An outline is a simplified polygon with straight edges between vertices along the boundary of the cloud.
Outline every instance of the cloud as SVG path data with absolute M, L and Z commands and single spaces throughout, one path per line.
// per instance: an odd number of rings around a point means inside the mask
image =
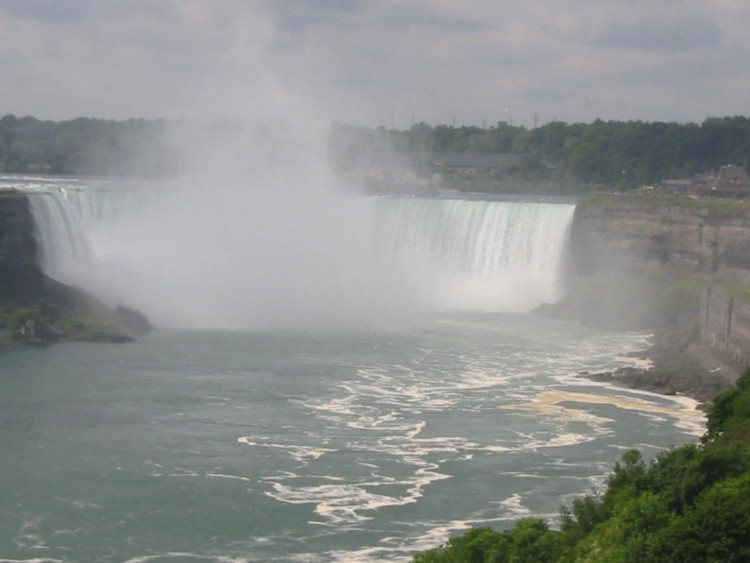
M 744 93 L 750 88 L 750 8 L 744 0 L 593 0 L 525 1 L 379 0 L 300 0 L 248 2 L 187 0 L 100 2 L 69 0 L 7 0 L 0 4 L 0 60 L 2 113 L 32 114 L 56 119 L 87 115 L 115 118 L 196 115 L 211 117 L 274 111 L 361 124 L 408 126 L 412 118 L 437 123 L 481 124 L 513 115 L 516 122 L 530 124 L 536 112 L 544 120 L 651 119 L 701 120 L 707 115 L 745 113 Z M 705 95 L 710 80 L 713 96 Z
M 588 31 L 594 45 L 607 48 L 634 49 L 649 51 L 681 51 L 704 47 L 718 47 L 721 40 L 721 31 L 712 14 L 695 5 L 690 9 L 689 4 L 658 3 L 639 6 L 626 6 L 619 10 L 609 10 L 600 14 L 590 23 L 591 27 Z
M 64 22 L 80 20 L 89 12 L 91 5 L 89 1 L 84 0 L 77 2 L 63 2 L 55 0 L 5 0 L 0 6 L 0 15 L 14 18 L 52 22 Z

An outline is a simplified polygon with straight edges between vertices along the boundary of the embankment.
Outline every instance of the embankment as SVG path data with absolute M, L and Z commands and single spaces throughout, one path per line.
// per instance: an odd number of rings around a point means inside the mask
M 579 321 L 592 326 L 622 330 L 642 330 L 654 333 L 652 347 L 643 353 L 655 363 L 651 371 L 628 370 L 597 376 L 617 380 L 627 385 L 667 393 L 686 393 L 706 402 L 733 382 L 745 366 L 741 358 L 727 354 L 701 340 L 701 296 L 709 287 L 719 292 L 726 287 L 750 286 L 750 204 L 734 201 L 613 195 L 590 198 L 577 206 L 571 233 L 569 268 L 567 274 L 567 296 L 562 302 L 542 308 L 542 313 Z

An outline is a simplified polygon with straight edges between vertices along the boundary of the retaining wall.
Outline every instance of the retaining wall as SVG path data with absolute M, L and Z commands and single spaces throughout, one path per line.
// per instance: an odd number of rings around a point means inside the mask
M 710 344 L 726 352 L 736 361 L 741 364 L 750 365 L 750 306 L 740 302 L 734 298 L 708 288 L 702 296 L 701 313 L 701 337 Z

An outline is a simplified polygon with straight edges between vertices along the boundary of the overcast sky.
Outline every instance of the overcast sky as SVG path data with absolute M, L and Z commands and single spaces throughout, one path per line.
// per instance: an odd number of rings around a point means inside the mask
M 408 127 L 413 120 L 434 124 L 481 125 L 509 119 L 515 124 L 530 126 L 556 119 L 571 122 L 601 119 L 698 122 L 710 116 L 750 115 L 750 0 L 87 0 L 0 0 L 0 114 L 33 115 L 41 118 L 62 119 L 84 116 L 119 119 L 131 117 L 155 118 L 287 115 L 356 124 Z

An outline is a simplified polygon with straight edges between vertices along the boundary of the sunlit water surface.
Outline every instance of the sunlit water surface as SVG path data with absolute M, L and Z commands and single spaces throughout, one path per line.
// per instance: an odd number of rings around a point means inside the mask
M 460 314 L 427 317 L 397 331 L 368 328 L 346 332 L 228 332 L 160 331 L 130 345 L 78 344 L 0 351 L 0 559 L 44 561 L 401 561 L 475 524 L 506 528 L 519 516 L 540 515 L 554 520 L 560 504 L 601 485 L 612 463 L 628 448 L 639 447 L 649 455 L 701 433 L 702 420 L 689 401 L 606 387 L 575 375 L 580 371 L 608 369 L 629 362 L 621 355 L 645 345 L 643 335 L 603 333 L 526 315 Z

